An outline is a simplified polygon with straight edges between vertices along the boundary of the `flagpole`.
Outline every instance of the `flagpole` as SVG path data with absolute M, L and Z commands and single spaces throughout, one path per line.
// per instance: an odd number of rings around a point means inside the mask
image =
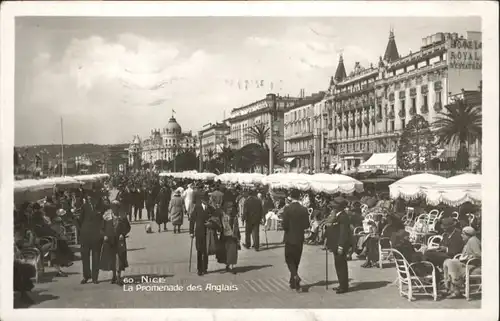
M 61 176 L 64 176 L 64 143 L 63 126 L 63 118 L 61 117 L 61 137 Z

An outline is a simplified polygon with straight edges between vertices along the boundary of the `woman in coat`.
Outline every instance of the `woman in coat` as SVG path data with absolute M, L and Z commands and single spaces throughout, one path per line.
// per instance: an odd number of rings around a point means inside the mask
M 181 196 L 181 190 L 178 188 L 174 193 L 174 195 L 169 205 L 169 218 L 174 228 L 174 234 L 176 233 L 180 233 L 180 228 L 183 223 L 183 219 L 185 211 L 184 204 L 184 202 Z
M 119 211 L 120 203 L 117 201 L 113 201 L 111 210 L 107 210 L 103 216 L 103 228 L 104 240 L 101 254 L 100 269 L 104 271 L 112 271 L 113 273 L 111 283 L 121 285 L 121 272 L 125 270 L 128 266 L 126 242 L 125 239 L 131 228 L 130 224 L 126 216 L 126 211 Z
M 164 231 L 167 231 L 168 214 L 170 201 L 170 190 L 166 182 L 163 187 L 162 186 L 157 196 L 157 201 L 156 199 L 157 207 L 156 222 L 158 225 L 158 232 L 161 232 L 161 224 L 163 224 Z
M 225 263 L 227 272 L 231 272 L 235 275 L 234 265 L 237 265 L 239 247 L 241 237 L 240 232 L 237 212 L 238 212 L 237 206 L 235 200 L 231 199 L 226 199 L 223 206 L 224 209 L 222 215 L 222 230 L 220 239 L 221 249 L 225 253 L 221 257 L 219 263 Z

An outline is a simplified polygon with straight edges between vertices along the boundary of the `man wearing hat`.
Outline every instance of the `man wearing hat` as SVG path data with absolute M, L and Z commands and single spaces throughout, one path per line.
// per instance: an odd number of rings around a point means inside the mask
M 461 236 L 461 232 L 456 226 L 455 220 L 451 217 L 444 217 L 441 222 L 441 227 L 444 231 L 443 235 L 443 239 L 439 247 L 434 249 L 430 249 L 424 252 L 425 259 L 430 262 L 437 267 L 442 267 L 445 260 L 453 257 L 461 252 L 464 244 Z
M 329 221 L 329 225 L 326 231 L 327 243 L 326 245 L 329 250 L 333 252 L 335 267 L 339 284 L 339 288 L 336 288 L 336 293 L 340 294 L 348 292 L 348 277 L 347 254 L 351 246 L 352 234 L 350 227 L 350 222 L 349 217 L 345 210 L 348 204 L 346 200 L 340 196 L 335 198 L 332 206 L 335 212 Z
M 260 242 L 259 235 L 259 227 L 261 223 L 265 219 L 265 214 L 263 210 L 262 203 L 256 196 L 257 193 L 255 189 L 250 190 L 250 196 L 246 199 L 243 210 L 244 210 L 243 214 L 242 219 L 245 223 L 245 248 L 250 248 L 251 236 L 253 240 L 253 246 L 256 251 L 259 251 Z
M 290 272 L 290 281 L 289 279 L 290 288 L 300 291 L 300 278 L 298 275 L 298 269 L 303 249 L 304 237 L 304 231 L 309 228 L 309 215 L 307 209 L 299 203 L 300 193 L 298 190 L 292 190 L 290 195 L 291 201 L 290 205 L 286 207 L 283 212 L 283 219 L 282 224 L 284 232 L 285 252 L 285 260 Z
M 102 214 L 99 213 L 95 203 L 91 197 L 87 197 L 84 202 L 79 220 L 81 251 L 81 255 L 83 270 L 83 278 L 80 284 L 86 284 L 91 278 L 94 284 L 98 284 L 98 279 L 100 260 L 101 248 L 103 239 L 103 235 L 101 234 L 102 220 Z M 92 255 L 92 270 L 90 266 L 90 259 Z

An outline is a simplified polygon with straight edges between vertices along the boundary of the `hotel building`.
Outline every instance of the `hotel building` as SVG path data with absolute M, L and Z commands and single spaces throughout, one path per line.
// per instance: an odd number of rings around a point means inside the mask
M 162 129 L 157 129 L 151 130 L 150 136 L 141 140 L 139 136 L 136 135 L 131 143 L 128 151 L 129 155 L 129 166 L 134 167 L 140 158 L 142 164 L 146 163 L 153 164 L 158 160 L 164 160 L 168 161 L 173 160 L 174 156 L 183 151 L 188 150 L 197 151 L 197 138 L 190 132 L 182 132 L 181 126 L 177 123 L 176 119 L 172 116 L 166 126 Z
M 308 97 L 304 98 L 297 101 L 284 112 L 284 155 L 285 166 L 290 171 L 304 171 L 322 168 L 321 159 L 321 151 L 326 142 L 322 128 L 326 128 L 323 123 L 322 113 L 324 109 L 324 103 L 325 92 L 321 92 Z
M 204 159 L 210 159 L 209 154 L 212 153 L 215 155 L 218 153 L 222 152 L 224 147 L 228 146 L 228 137 L 230 133 L 230 126 L 224 123 L 217 123 L 215 124 L 211 124 L 207 127 L 198 132 L 198 135 L 200 143 L 200 150 L 202 155 Z
M 274 116 L 274 123 L 273 140 L 279 144 L 281 152 L 284 148 L 284 114 L 286 109 L 294 104 L 299 98 L 285 97 L 269 94 L 263 99 L 254 102 L 245 106 L 233 109 L 230 114 L 230 118 L 226 120 L 230 125 L 230 132 L 228 140 L 229 146 L 233 149 L 239 149 L 246 145 L 253 143 L 258 143 L 256 139 L 248 136 L 249 130 L 254 126 L 260 124 L 264 124 L 265 128 L 269 128 L 269 125 L 273 112 Z
M 325 99 L 326 103 L 325 113 L 328 130 L 328 142 L 331 167 L 346 169 L 356 168 L 374 154 L 383 153 L 396 153 L 399 137 L 410 119 L 417 114 L 422 115 L 431 125 L 445 105 L 451 103 L 450 98 L 464 91 L 478 91 L 481 80 L 481 32 L 468 32 L 466 39 L 455 33 L 438 33 L 422 39 L 421 49 L 403 57 L 399 55 L 393 31 L 391 31 L 384 56 L 379 58 L 377 66 L 371 65 L 365 68 L 356 62 L 353 72 L 347 75 L 341 55 L 335 75 L 331 80 L 329 90 Z M 458 146 L 443 146 L 443 152 L 440 158 L 455 158 Z M 476 142 L 469 151 L 474 159 L 480 151 L 480 146 Z

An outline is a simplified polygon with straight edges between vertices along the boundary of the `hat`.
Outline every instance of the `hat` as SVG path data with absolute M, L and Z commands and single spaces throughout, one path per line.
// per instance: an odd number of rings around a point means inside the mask
M 335 209 L 343 210 L 347 207 L 348 203 L 345 199 L 344 197 L 340 196 L 333 198 L 333 204 L 332 204 Z
M 472 236 L 471 237 L 476 235 L 476 232 L 474 228 L 469 226 L 467 226 L 462 229 L 462 233 L 468 236 Z
M 444 229 L 447 229 L 455 225 L 455 223 L 454 219 L 450 217 L 445 217 L 447 218 L 442 219 L 441 223 L 441 227 Z
M 66 212 L 65 210 L 61 208 L 62 209 L 58 209 L 56 212 L 57 215 L 59 216 L 63 216 L 67 213 Z

